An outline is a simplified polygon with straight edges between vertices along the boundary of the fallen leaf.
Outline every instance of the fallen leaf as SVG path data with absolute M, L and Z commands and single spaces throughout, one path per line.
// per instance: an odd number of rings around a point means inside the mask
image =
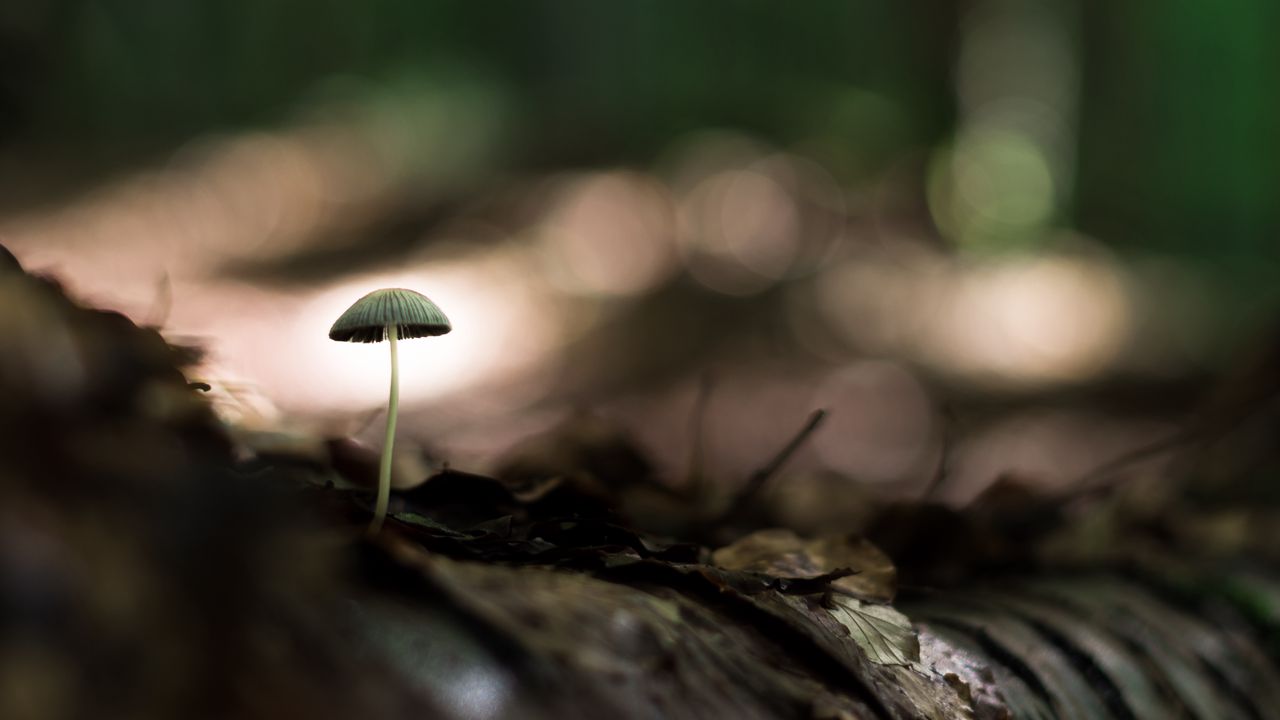
M 852 597 L 838 596 L 833 599 L 834 605 L 829 612 L 849 631 L 851 637 L 871 661 L 879 664 L 911 666 L 919 662 L 919 641 L 908 617 L 890 606 L 867 603 Z
M 785 529 L 769 529 L 754 533 L 715 551 L 712 562 L 725 569 L 756 572 L 780 578 L 795 579 L 815 578 L 845 568 L 852 570 L 854 574 L 832 580 L 831 585 L 861 599 L 877 602 L 891 602 L 896 590 L 896 570 L 891 560 L 871 542 L 858 536 L 840 535 L 806 540 Z

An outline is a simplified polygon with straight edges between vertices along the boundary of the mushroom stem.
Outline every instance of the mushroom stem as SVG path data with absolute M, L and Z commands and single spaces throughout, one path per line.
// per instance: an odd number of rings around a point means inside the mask
M 380 463 L 378 491 L 374 516 L 366 532 L 370 537 L 378 535 L 386 514 L 389 500 L 392 460 L 392 453 L 397 419 L 399 390 L 398 385 L 398 354 L 397 349 L 398 327 L 393 324 L 387 326 L 386 331 L 390 346 L 391 365 L 390 390 L 385 440 Z

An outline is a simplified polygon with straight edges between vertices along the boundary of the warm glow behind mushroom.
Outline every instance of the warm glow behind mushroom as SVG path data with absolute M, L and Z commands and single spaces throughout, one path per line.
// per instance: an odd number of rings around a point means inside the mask
M 219 372 L 228 371 L 246 379 L 284 411 L 300 413 L 351 412 L 375 408 L 386 389 L 388 370 L 384 344 L 336 343 L 326 337 L 331 324 L 355 299 L 375 287 L 423 287 L 447 310 L 454 327 L 446 342 L 405 342 L 399 346 L 402 384 L 401 403 L 406 407 L 519 376 L 537 369 L 560 346 L 565 318 L 543 288 L 519 272 L 520 259 L 501 249 L 483 257 L 457 261 L 415 262 L 412 270 L 357 275 L 336 283 L 299 291 L 271 290 L 243 284 L 214 282 L 175 286 L 173 310 L 165 327 L 170 335 L 217 339 L 211 350 L 216 368 L 206 378 L 216 386 Z
M 556 347 L 559 334 L 558 318 L 546 302 L 538 302 L 537 291 L 501 262 L 475 263 L 436 263 L 416 272 L 364 275 L 321 290 L 307 299 L 288 331 L 291 344 L 308 363 L 301 373 L 277 354 L 263 370 L 283 407 L 300 410 L 329 410 L 367 407 L 386 384 L 386 348 L 375 344 L 336 344 L 327 339 L 328 326 L 362 291 L 372 287 L 424 287 L 447 310 L 454 327 L 447 343 L 403 343 L 400 347 L 403 404 L 414 404 L 505 377 L 542 360 Z M 323 386 L 323 394 L 313 391 Z

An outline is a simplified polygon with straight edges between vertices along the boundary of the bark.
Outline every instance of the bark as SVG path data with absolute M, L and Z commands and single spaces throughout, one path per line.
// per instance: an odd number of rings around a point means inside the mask
M 386 528 L 375 541 L 361 539 L 371 493 L 350 484 L 321 442 L 285 452 L 224 425 L 176 367 L 181 357 L 155 333 L 118 315 L 77 307 L 56 285 L 1 266 L 0 440 L 0 717 L 9 718 L 790 718 L 1268 718 L 1280 716 L 1280 583 L 1265 542 L 1274 516 L 1266 506 L 1202 508 L 1174 502 L 1140 513 L 1120 497 L 1079 516 L 1032 494 L 1002 496 L 962 512 L 921 504 L 885 509 L 869 532 L 802 538 L 788 530 L 753 528 L 750 512 L 730 524 L 653 485 L 641 457 L 614 435 L 600 449 L 566 448 L 581 472 L 554 475 L 513 457 L 505 479 L 447 471 L 393 498 Z M 661 523 L 676 539 L 644 531 Z

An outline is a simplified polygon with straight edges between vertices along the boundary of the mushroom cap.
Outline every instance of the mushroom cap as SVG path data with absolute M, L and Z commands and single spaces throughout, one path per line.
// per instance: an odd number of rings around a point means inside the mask
M 378 289 L 359 299 L 337 319 L 329 331 L 329 338 L 340 341 L 370 343 L 384 341 L 387 336 L 387 327 L 395 325 L 399 338 L 411 338 L 442 335 L 451 331 L 451 323 L 438 306 L 425 296 L 417 292 L 401 288 Z

